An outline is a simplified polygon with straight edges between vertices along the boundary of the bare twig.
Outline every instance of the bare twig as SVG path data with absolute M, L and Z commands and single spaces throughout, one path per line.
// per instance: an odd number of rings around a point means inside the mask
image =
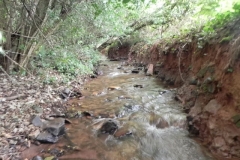
M 1 67 L 3 66 L 0 66 L 0 68 L 4 73 L 4 75 L 5 73 L 11 82 L 12 80 L 12 79 L 8 73 Z
M 20 34 L 12 32 L 2 29 L 1 30 L 1 31 L 12 34 L 17 35 L 21 37 L 32 39 L 36 39 L 38 37 L 32 37 Z
M 5 56 L 15 64 L 24 70 L 28 72 L 26 73 L 29 73 L 32 77 L 33 75 L 29 72 L 31 71 L 29 71 L 25 68 L 23 68 L 20 64 L 15 61 L 10 57 L 6 54 L 3 56 Z
M 24 96 L 24 94 L 19 94 L 14 96 L 3 98 L 1 98 L 3 102 L 4 101 L 8 101 L 15 100 L 16 99 Z

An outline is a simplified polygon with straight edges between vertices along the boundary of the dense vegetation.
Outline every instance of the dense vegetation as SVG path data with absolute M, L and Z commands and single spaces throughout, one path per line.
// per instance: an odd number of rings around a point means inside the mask
M 0 49 L 0 65 L 2 71 L 12 74 L 16 72 L 23 74 L 33 74 L 45 75 L 51 70 L 64 75 L 66 81 L 78 75 L 91 73 L 100 56 L 97 49 L 103 43 L 111 39 L 117 39 L 121 42 L 121 38 L 130 38 L 148 43 L 152 43 L 163 39 L 168 42 L 172 42 L 176 40 L 187 39 L 189 35 L 195 34 L 204 39 L 215 35 L 216 31 L 232 20 L 240 16 L 240 2 L 237 0 L 98 0 L 94 1 L 86 0 L 8 0 L 0 0 L 0 15 L 1 20 L 0 29 L 0 40 L 2 47 Z M 44 77 L 47 83 L 54 81 L 54 77 Z M 202 48 L 200 42 L 198 48 Z M 225 40 L 230 38 L 226 36 Z

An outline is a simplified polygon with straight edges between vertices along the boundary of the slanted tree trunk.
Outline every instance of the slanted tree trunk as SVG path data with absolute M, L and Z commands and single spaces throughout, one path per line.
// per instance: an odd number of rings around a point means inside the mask
M 47 38 L 56 30 L 63 20 L 65 20 L 69 12 L 71 12 L 74 3 L 80 3 L 82 0 L 20 0 L 12 1 L 2 0 L 0 3 L 0 14 L 5 16 L 1 16 L 1 21 L 6 23 L 0 24 L 0 30 L 4 31 L 6 39 L 6 43 L 4 44 L 4 48 L 6 51 L 6 55 L 0 55 L 0 64 L 4 69 L 8 71 L 11 69 L 10 65 L 14 64 L 16 68 L 23 67 L 27 66 L 31 57 L 41 44 L 48 42 Z M 54 10 L 59 12 L 58 19 L 51 25 L 47 24 L 49 23 L 48 10 Z

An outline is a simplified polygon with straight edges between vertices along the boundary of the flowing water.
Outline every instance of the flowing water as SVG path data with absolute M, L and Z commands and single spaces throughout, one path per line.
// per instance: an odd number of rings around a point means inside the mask
M 120 69 L 117 69 L 121 62 L 104 62 L 105 65 L 101 65 L 100 69 L 103 73 L 103 75 L 85 84 L 82 92 L 85 98 L 81 100 L 72 100 L 72 109 L 86 114 L 90 113 L 92 116 L 87 116 L 73 120 L 73 123 L 68 126 L 67 135 L 58 143 L 70 146 L 75 146 L 75 150 L 70 150 L 59 159 L 88 159 L 111 160 L 210 160 L 212 158 L 204 153 L 202 149 L 193 139 L 189 138 L 186 128 L 186 114 L 182 112 L 180 104 L 173 99 L 174 89 L 165 89 L 158 79 L 149 76 L 145 76 L 141 70 L 139 74 L 131 74 L 132 66 L 124 66 Z M 111 130 L 109 134 L 100 129 L 107 122 L 118 125 L 118 130 Z M 111 128 L 113 126 L 107 126 Z

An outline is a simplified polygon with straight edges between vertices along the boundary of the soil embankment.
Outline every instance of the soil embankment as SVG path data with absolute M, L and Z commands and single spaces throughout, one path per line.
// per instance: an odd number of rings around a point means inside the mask
M 180 41 L 168 43 L 162 41 L 152 45 L 148 45 L 141 42 L 131 46 L 112 48 L 107 51 L 109 57 L 115 60 L 119 58 L 128 58 L 128 61 L 137 64 L 145 65 L 154 64 L 154 73 L 167 85 L 171 85 L 175 87 L 179 87 L 175 98 L 180 101 L 185 112 L 188 113 L 189 132 L 199 137 L 203 144 L 209 148 L 214 153 L 222 157 L 235 158 L 240 158 L 240 70 L 240 21 L 238 20 L 222 29 L 214 38 L 206 40 L 200 35 L 189 35 Z

